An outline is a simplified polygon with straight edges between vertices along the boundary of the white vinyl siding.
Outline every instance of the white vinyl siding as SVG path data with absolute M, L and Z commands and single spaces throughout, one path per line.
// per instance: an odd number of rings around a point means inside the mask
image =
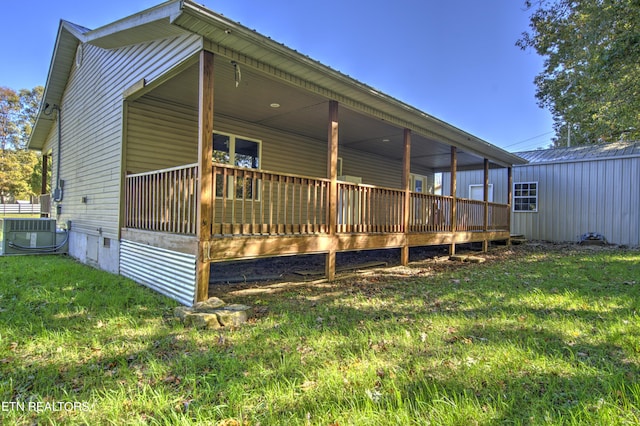
M 123 125 L 123 91 L 142 79 L 152 81 L 177 64 L 200 49 L 202 41 L 197 36 L 182 36 L 113 50 L 106 50 L 87 44 L 83 45 L 83 59 L 79 67 L 74 63 L 61 104 L 62 120 L 62 136 L 61 179 L 65 180 L 64 193 L 59 221 L 72 221 L 72 231 L 118 239 Z M 52 170 L 55 176 L 57 156 L 56 131 L 55 125 L 48 143 L 53 152 Z M 82 204 L 83 196 L 88 200 Z

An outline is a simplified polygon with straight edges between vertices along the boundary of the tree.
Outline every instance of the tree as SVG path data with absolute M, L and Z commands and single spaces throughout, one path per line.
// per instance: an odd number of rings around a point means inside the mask
M 0 148 L 3 154 L 6 149 L 14 147 L 18 144 L 19 130 L 17 126 L 17 117 L 20 110 L 20 99 L 18 95 L 14 90 L 4 87 L 0 87 Z
M 42 158 L 33 151 L 28 151 L 26 147 L 36 118 L 37 109 L 43 94 L 43 88 L 39 86 L 31 90 L 22 89 L 18 92 L 6 87 L 0 87 L 0 203 L 27 198 L 39 192 L 40 184 L 34 183 L 41 180 L 42 166 Z
M 538 0 L 530 21 L 530 32 L 525 32 L 516 44 L 523 49 L 532 48 L 545 58 L 544 69 L 535 79 L 537 90 L 536 96 L 541 107 L 550 109 L 554 119 L 555 138 L 554 146 L 567 146 L 569 134 L 572 145 L 640 138 L 640 3 L 636 0 Z M 530 8 L 534 7 L 533 0 L 526 0 L 525 5 Z

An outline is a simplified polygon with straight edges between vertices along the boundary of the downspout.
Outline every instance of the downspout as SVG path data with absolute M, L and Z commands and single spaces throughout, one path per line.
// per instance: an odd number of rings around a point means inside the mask
M 51 115 L 53 111 L 57 111 L 57 124 L 58 130 L 57 147 L 56 176 L 56 187 L 53 193 L 52 199 L 56 202 L 60 203 L 63 199 L 63 182 L 60 178 L 61 152 L 61 110 L 59 106 L 55 104 L 49 109 L 50 105 L 47 103 L 43 112 L 46 115 Z

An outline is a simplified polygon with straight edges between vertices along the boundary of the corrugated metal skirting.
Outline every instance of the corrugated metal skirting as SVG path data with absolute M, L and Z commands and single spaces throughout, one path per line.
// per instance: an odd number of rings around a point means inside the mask
M 125 276 L 181 303 L 189 306 L 194 304 L 196 284 L 196 256 L 163 249 L 122 239 L 120 246 L 120 273 Z

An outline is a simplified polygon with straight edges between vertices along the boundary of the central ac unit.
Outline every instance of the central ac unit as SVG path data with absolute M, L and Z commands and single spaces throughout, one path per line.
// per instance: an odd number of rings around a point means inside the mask
M 6 218 L 0 220 L 0 255 L 36 254 L 49 253 L 67 253 L 67 235 L 66 231 L 57 232 L 56 227 L 56 220 L 47 218 L 37 219 Z

